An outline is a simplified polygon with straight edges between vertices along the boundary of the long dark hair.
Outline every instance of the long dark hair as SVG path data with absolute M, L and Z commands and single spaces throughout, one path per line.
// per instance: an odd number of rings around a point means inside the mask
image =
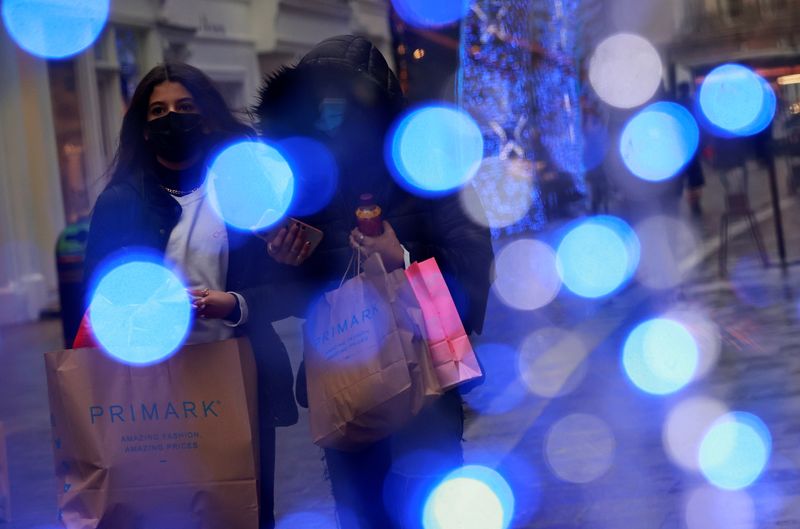
M 238 120 L 227 106 L 222 96 L 209 77 L 200 70 L 187 64 L 173 62 L 158 65 L 148 72 L 137 86 L 123 120 L 119 140 L 119 145 L 110 169 L 112 181 L 131 178 L 142 172 L 141 170 L 152 158 L 144 140 L 144 128 L 146 123 L 150 98 L 155 87 L 165 82 L 176 82 L 181 84 L 191 93 L 213 136 L 214 149 L 237 138 L 251 137 L 255 134 L 252 129 Z

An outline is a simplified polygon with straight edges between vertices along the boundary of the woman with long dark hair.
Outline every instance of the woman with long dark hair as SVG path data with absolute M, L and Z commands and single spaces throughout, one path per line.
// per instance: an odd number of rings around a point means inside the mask
M 275 427 L 295 424 L 298 416 L 292 392 L 293 377 L 287 353 L 270 323 L 287 315 L 275 312 L 281 308 L 265 301 L 273 298 L 276 287 L 263 286 L 263 277 L 282 273 L 281 266 L 267 258 L 264 243 L 250 233 L 229 229 L 212 209 L 207 199 L 206 180 L 207 165 L 218 151 L 231 142 L 252 137 L 252 130 L 236 119 L 209 78 L 199 70 L 186 64 L 168 63 L 153 68 L 139 83 L 123 120 L 119 146 L 112 169 L 110 182 L 98 198 L 91 221 L 86 256 L 85 284 L 92 284 L 102 262 L 111 255 L 148 249 L 164 257 L 165 265 L 175 267 L 186 280 L 194 302 L 197 317 L 187 339 L 187 343 L 206 343 L 244 335 L 250 338 L 258 365 L 261 476 L 260 497 L 263 528 L 274 526 L 273 503 L 275 445 Z

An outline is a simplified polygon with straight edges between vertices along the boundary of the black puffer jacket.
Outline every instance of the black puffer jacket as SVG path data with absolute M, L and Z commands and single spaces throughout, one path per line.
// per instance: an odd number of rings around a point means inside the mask
M 382 209 L 384 219 L 392 225 L 400 242 L 410 253 L 412 262 L 435 257 L 446 278 L 468 333 L 482 331 L 488 295 L 493 253 L 488 229 L 475 224 L 464 214 L 457 194 L 435 199 L 423 199 L 410 194 L 395 184 L 383 161 L 383 141 L 392 123 L 401 113 L 405 104 L 399 82 L 378 50 L 367 39 L 351 36 L 340 36 L 323 41 L 292 68 L 284 68 L 269 79 L 262 90 L 260 103 L 255 110 L 260 122 L 261 133 L 271 141 L 300 135 L 317 139 L 330 147 L 339 167 L 339 184 L 332 201 L 322 211 L 302 220 L 324 231 L 325 236 L 319 248 L 300 268 L 306 286 L 318 291 L 337 287 L 352 255 L 347 239 L 354 226 L 358 195 L 366 191 L 373 193 Z M 320 102 L 331 93 L 344 96 L 347 102 L 344 120 L 338 134 L 332 139 L 315 127 L 320 118 Z

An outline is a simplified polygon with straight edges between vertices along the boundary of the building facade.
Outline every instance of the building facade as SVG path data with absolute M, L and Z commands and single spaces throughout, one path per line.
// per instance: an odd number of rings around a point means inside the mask
M 55 304 L 58 280 L 54 260 L 55 243 L 64 226 L 86 218 L 107 180 L 106 174 L 113 157 L 125 107 L 142 75 L 163 60 L 181 60 L 199 67 L 213 79 L 233 110 L 244 110 L 253 103 L 262 78 L 279 66 L 293 62 L 320 40 L 337 34 L 352 33 L 369 37 L 391 57 L 387 0 L 122 0 L 113 2 L 108 24 L 93 47 L 76 56 L 55 62 L 32 57 L 16 46 L 4 28 L 0 28 L 0 66 L 5 75 L 0 87 L 0 227 L 0 325 L 35 319 L 46 306 Z
M 792 0 L 685 0 L 684 14 L 681 33 L 669 50 L 670 61 L 677 68 L 677 76 L 688 80 L 704 74 L 712 68 L 724 62 L 740 62 L 754 67 L 770 80 L 774 81 L 796 67 L 800 53 L 800 4 Z

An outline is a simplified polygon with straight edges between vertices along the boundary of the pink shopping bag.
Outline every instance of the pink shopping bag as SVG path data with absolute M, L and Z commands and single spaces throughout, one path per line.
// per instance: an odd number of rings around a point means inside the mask
M 442 274 L 434 258 L 418 263 L 413 263 L 405 272 L 422 309 L 431 357 L 439 382 L 445 391 L 469 381 L 481 378 L 483 374 Z

